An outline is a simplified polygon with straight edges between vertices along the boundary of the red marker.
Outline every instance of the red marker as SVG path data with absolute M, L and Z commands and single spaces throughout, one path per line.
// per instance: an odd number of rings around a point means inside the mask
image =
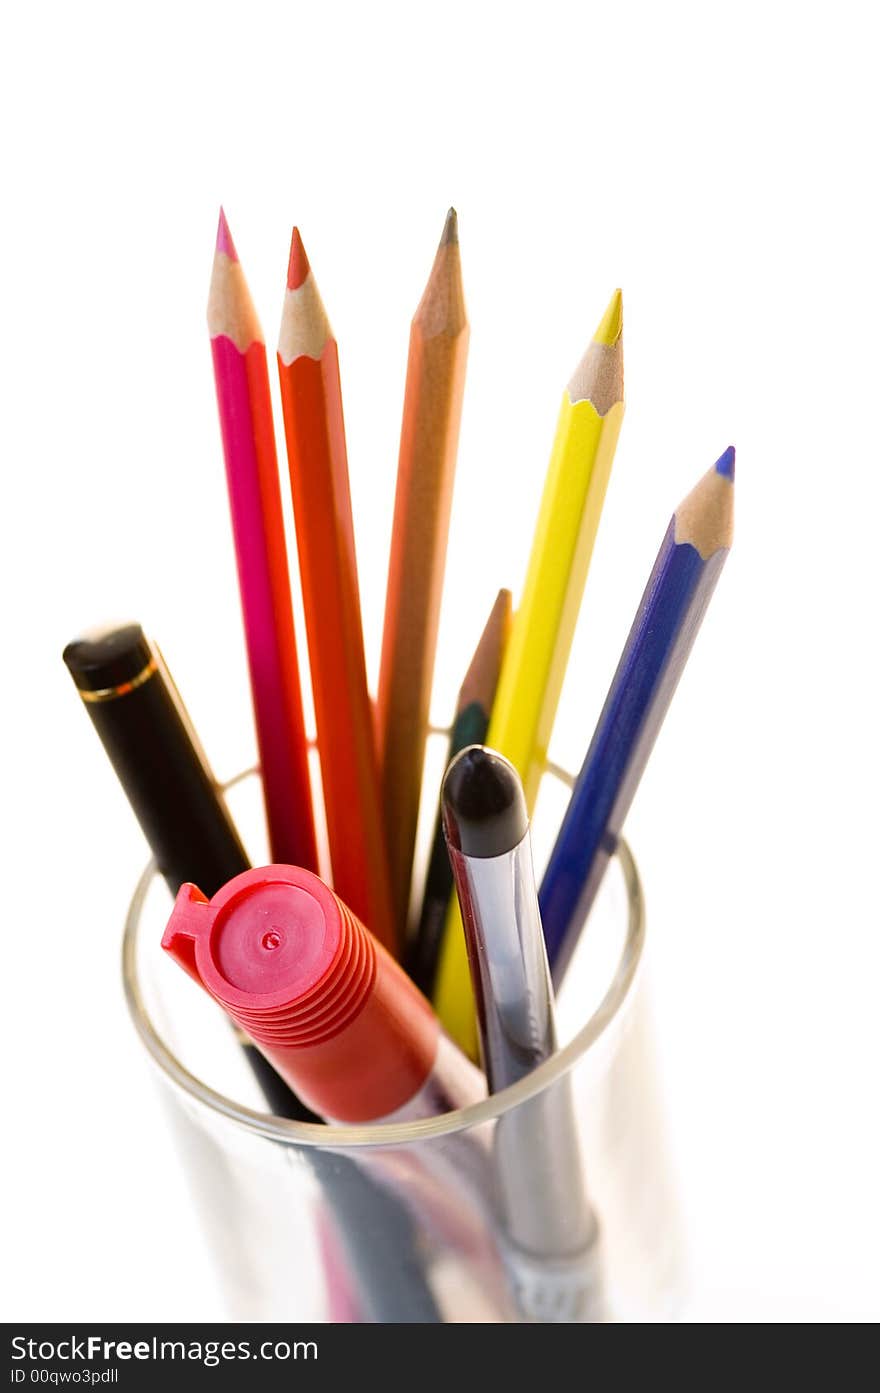
M 312 872 L 283 864 L 243 872 L 225 885 L 209 902 L 193 884 L 182 885 L 161 945 L 225 1009 L 302 1099 L 325 1118 L 351 1123 L 427 1116 L 466 1106 L 486 1094 L 483 1077 L 442 1032 L 433 1010 L 404 972 L 340 899 Z

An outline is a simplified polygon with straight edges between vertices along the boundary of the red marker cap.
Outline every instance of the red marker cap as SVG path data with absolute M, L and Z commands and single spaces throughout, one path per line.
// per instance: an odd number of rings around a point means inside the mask
M 335 894 L 313 872 L 284 865 L 273 865 L 243 873 L 227 883 L 210 901 L 192 884 L 182 885 L 162 941 L 163 948 L 228 1012 L 299 1096 L 325 1118 L 362 1123 L 388 1115 L 407 1103 L 422 1087 L 435 1064 L 440 1032 L 433 1010 L 405 973 Z

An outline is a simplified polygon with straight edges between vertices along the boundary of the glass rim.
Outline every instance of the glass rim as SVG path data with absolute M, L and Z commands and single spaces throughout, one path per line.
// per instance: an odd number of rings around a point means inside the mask
M 201 1107 L 251 1133 L 280 1144 L 339 1149 L 402 1145 L 444 1137 L 491 1121 L 536 1096 L 570 1072 L 612 1023 L 630 993 L 643 952 L 645 937 L 644 899 L 637 865 L 626 842 L 620 838 L 614 855 L 623 876 L 628 908 L 627 930 L 621 954 L 603 997 L 585 1024 L 566 1045 L 518 1082 L 467 1107 L 417 1121 L 372 1123 L 365 1125 L 298 1122 L 248 1108 L 219 1093 L 189 1071 L 175 1055 L 150 1017 L 139 982 L 137 957 L 138 937 L 146 895 L 158 873 L 154 859 L 149 860 L 137 883 L 127 911 L 122 946 L 122 970 L 125 999 L 134 1027 L 153 1063 L 168 1080 Z

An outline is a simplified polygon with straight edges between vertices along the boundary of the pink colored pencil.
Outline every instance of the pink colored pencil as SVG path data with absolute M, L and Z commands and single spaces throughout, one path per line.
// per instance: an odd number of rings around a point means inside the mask
M 208 307 L 208 321 L 229 495 L 251 687 L 272 861 L 318 870 L 304 725 L 265 345 L 260 326 L 224 214 L 221 209 Z

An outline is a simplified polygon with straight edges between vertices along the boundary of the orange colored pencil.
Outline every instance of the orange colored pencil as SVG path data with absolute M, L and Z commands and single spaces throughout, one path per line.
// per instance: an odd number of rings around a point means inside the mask
M 429 713 L 469 334 L 462 287 L 456 213 L 450 209 L 430 276 L 411 326 L 377 705 L 382 794 L 398 939 L 404 942 Z
M 396 944 L 372 710 L 367 685 L 337 346 L 297 228 L 293 229 L 277 357 L 302 586 L 333 884 L 337 893 L 391 952 Z
M 263 336 L 224 214 L 221 208 L 208 307 L 208 320 L 231 512 L 256 729 L 272 861 L 318 869 L 296 647 L 265 345 Z

